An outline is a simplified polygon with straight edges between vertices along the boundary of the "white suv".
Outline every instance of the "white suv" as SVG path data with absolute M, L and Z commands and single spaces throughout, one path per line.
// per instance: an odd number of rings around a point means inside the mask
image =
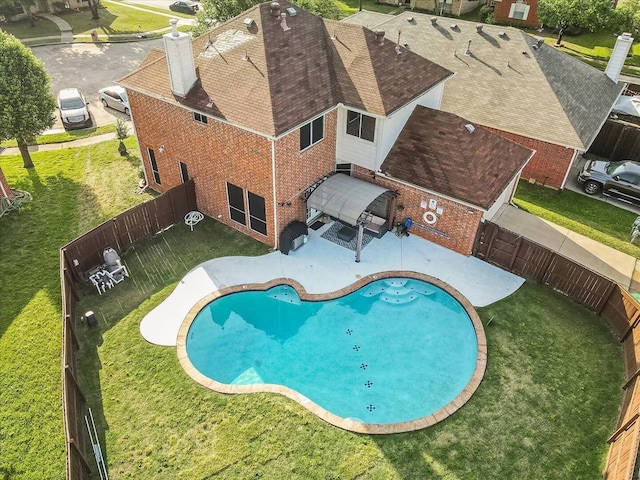
M 88 103 L 82 93 L 76 88 L 61 89 L 58 95 L 57 102 L 62 122 L 65 129 L 80 128 L 90 127 L 93 123 L 87 107 Z

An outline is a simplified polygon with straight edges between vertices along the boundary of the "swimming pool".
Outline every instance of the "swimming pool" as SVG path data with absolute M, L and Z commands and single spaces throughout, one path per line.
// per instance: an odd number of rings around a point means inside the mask
M 448 416 L 465 403 L 480 383 L 486 363 L 486 344 L 482 327 L 471 305 L 453 289 L 442 282 L 420 274 L 386 272 L 357 281 L 352 287 L 327 295 L 307 295 L 300 286 L 285 285 L 282 280 L 263 285 L 240 286 L 220 292 L 197 305 L 182 326 L 178 339 L 179 357 L 187 373 L 208 387 L 226 393 L 268 391 L 281 393 L 297 401 L 330 423 L 350 430 L 373 433 L 388 433 L 423 428 Z

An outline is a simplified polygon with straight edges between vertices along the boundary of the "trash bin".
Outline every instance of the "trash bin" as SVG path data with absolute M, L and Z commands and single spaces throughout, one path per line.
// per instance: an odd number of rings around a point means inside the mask
M 91 37 L 93 42 L 98 42 L 99 40 L 97 32 L 94 28 L 91 32 Z

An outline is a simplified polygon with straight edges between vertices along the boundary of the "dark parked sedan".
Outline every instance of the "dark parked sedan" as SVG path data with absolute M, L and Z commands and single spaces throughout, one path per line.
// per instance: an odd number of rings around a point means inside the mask
M 640 163 L 634 161 L 628 160 L 626 161 L 613 162 L 607 161 L 587 161 L 577 178 L 578 182 L 582 184 L 585 192 L 590 195 L 601 192 L 605 195 L 613 196 L 623 201 L 635 204 L 640 204 Z
M 195 14 L 199 10 L 199 6 L 195 2 L 188 0 L 181 0 L 177 1 L 170 5 L 170 10 L 190 14 Z

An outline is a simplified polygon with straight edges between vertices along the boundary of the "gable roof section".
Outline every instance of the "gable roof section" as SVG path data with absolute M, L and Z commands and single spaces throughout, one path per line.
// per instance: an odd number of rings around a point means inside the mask
M 298 13 L 285 19 L 290 30 L 284 31 L 280 20 L 271 16 L 269 3 L 260 4 L 194 40 L 193 49 L 199 79 L 184 100 L 171 93 L 166 57 L 145 61 L 140 68 L 120 81 L 123 86 L 155 97 L 182 104 L 187 107 L 267 135 L 278 136 L 340 103 L 381 116 L 386 116 L 452 75 L 450 71 L 414 53 L 404 50 L 397 55 L 394 42 L 386 41 L 381 44 L 376 40 L 374 33 L 363 27 L 320 18 L 285 1 L 280 3 L 282 13 L 290 6 Z M 253 26 L 247 27 L 243 22 L 247 17 L 254 20 Z
M 384 174 L 440 194 L 448 196 L 488 210 L 495 201 L 532 156 L 533 151 L 477 125 L 471 134 L 465 126 L 468 121 L 454 114 L 417 106 L 400 134 L 381 167 Z
M 381 15 L 361 12 L 343 20 L 385 30 L 392 36 L 401 30 L 401 44 L 406 42 L 411 50 L 447 68 L 456 74 L 445 86 L 441 109 L 463 116 L 473 122 L 520 135 L 576 149 L 586 150 L 592 142 L 624 86 L 613 82 L 602 72 L 548 45 L 532 48 L 537 39 L 517 29 L 503 26 L 483 25 L 481 34 L 476 31 L 476 23 L 456 19 L 437 17 L 437 24 L 432 26 L 430 15 L 407 12 L 381 20 Z M 470 39 L 469 55 L 465 54 Z

